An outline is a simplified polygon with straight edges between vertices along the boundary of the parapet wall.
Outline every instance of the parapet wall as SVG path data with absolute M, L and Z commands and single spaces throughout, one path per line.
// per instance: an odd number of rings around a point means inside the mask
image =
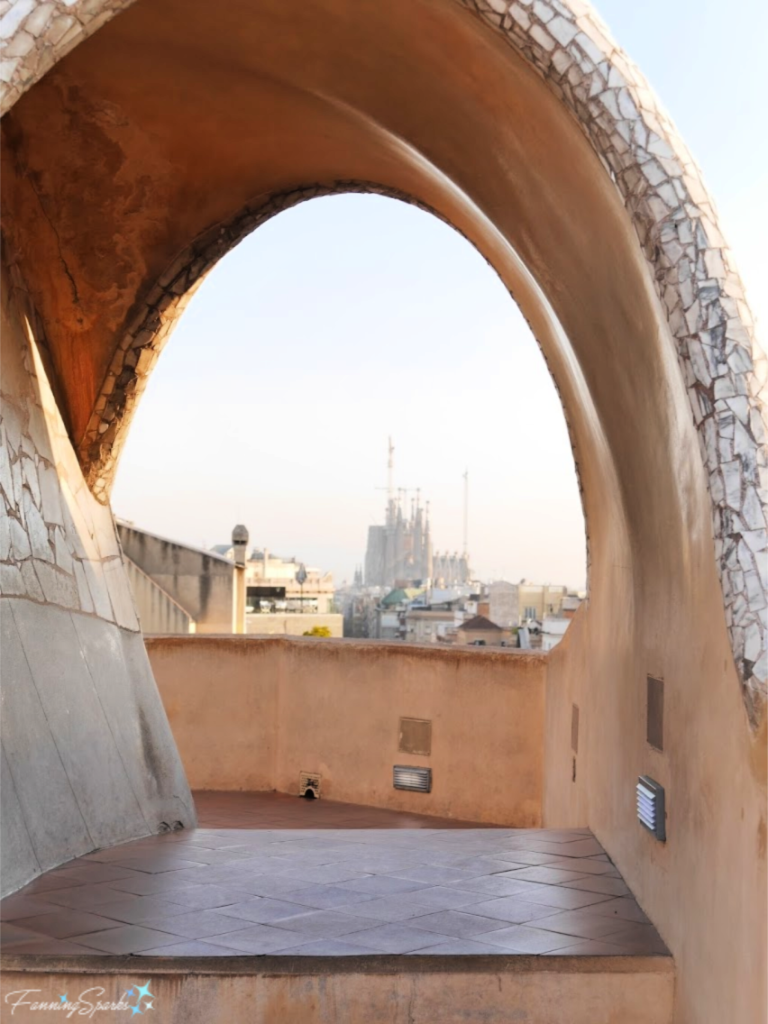
M 322 797 L 338 801 L 521 827 L 540 827 L 542 804 L 546 657 L 529 653 L 449 650 L 378 642 L 276 638 L 188 636 L 148 638 L 146 643 L 150 661 L 193 790 L 273 790 L 298 794 L 300 771 L 321 774 Z M 433 785 L 430 795 L 393 789 L 392 770 L 395 764 L 432 767 Z M 399 749 L 400 718 L 431 721 L 431 754 L 408 753 Z

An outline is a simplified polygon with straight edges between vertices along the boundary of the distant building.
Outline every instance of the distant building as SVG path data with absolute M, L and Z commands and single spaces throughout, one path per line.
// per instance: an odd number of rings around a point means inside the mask
M 460 624 L 457 631 L 456 642 L 460 644 L 471 644 L 481 646 L 500 646 L 510 640 L 511 634 L 509 630 L 502 628 L 484 616 L 478 615 Z
M 381 593 L 377 590 L 367 590 L 351 587 L 345 587 L 335 592 L 335 601 L 340 608 L 343 616 L 343 636 L 351 638 L 375 638 L 377 634 L 378 606 Z
M 369 526 L 365 563 L 365 586 L 391 587 L 425 582 L 432 577 L 432 548 L 428 510 L 421 507 L 419 499 L 412 507 L 410 516 L 403 514 L 402 500 L 389 499 L 387 506 L 384 525 Z
M 316 626 L 326 626 L 333 637 L 343 636 L 343 616 L 335 611 L 333 574 L 316 568 L 306 566 L 294 556 L 288 559 L 269 553 L 268 549 L 253 549 L 246 561 L 246 611 L 245 626 L 248 633 L 266 635 L 300 635 Z M 233 558 L 232 546 L 218 545 L 213 549 L 224 558 Z
M 523 623 L 533 619 L 540 623 L 546 615 L 559 615 L 565 598 L 568 592 L 565 586 L 540 585 L 534 584 L 528 580 L 522 579 L 518 585 L 518 602 L 519 622 Z
M 285 611 L 290 612 L 311 612 L 325 614 L 333 612 L 334 586 L 332 573 L 303 565 L 294 557 L 287 559 L 269 554 L 266 548 L 262 550 L 253 550 L 246 564 L 247 609 L 249 613 Z
M 487 585 L 488 599 L 488 608 L 487 617 L 499 626 L 505 629 L 510 629 L 519 625 L 520 619 L 518 586 L 505 581 L 495 581 Z
M 405 640 L 407 631 L 405 617 L 413 601 L 422 591 L 417 588 L 396 588 L 386 595 L 377 607 L 376 638 Z
M 468 555 L 459 555 L 457 551 L 452 554 L 447 553 L 442 554 L 436 553 L 433 557 L 433 579 L 436 585 L 446 587 L 469 584 L 470 580 L 470 571 Z
M 464 619 L 466 603 L 463 595 L 455 589 L 440 589 L 430 588 L 419 595 L 412 601 L 404 616 L 405 630 L 404 639 L 410 642 L 419 643 L 449 642 L 453 639 L 456 629 Z

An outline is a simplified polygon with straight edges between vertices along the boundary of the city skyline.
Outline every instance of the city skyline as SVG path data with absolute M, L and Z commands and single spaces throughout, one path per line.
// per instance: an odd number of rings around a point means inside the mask
M 495 272 L 460 234 L 420 209 L 383 197 L 348 195 L 315 200 L 280 215 L 244 241 L 215 268 L 197 292 L 157 365 L 127 440 L 113 495 L 116 513 L 146 529 L 197 545 L 224 542 L 235 522 L 244 522 L 255 543 L 331 570 L 338 581 L 349 580 L 364 559 L 368 527 L 384 518 L 388 435 L 396 439 L 395 486 L 420 490 L 431 502 L 433 535 L 441 549 L 461 550 L 463 529 L 463 473 L 468 467 L 472 480 L 469 540 L 474 572 L 481 578 L 533 578 L 584 586 L 584 530 L 578 489 L 563 411 L 543 358 L 521 314 Z M 172 461 L 157 451 L 156 436 L 170 431 L 176 442 Z M 204 401 L 212 411 L 214 430 L 196 414 Z

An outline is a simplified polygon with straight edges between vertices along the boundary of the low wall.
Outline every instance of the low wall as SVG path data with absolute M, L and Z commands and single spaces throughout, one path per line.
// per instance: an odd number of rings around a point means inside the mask
M 57 1004 L 65 992 L 70 1002 L 116 1002 L 130 990 L 127 1005 L 136 1007 L 137 975 L 151 991 L 153 1013 L 149 1019 L 160 1024 L 227 1024 L 247 1021 L 253 1024 L 328 1024 L 339 1021 L 368 1024 L 463 1023 L 488 1020 L 494 1024 L 595 1024 L 609 1021 L 618 1024 L 671 1024 L 675 981 L 674 968 L 669 957 L 445 956 L 283 957 L 191 957 L 174 959 L 141 956 L 139 967 L 117 957 L 15 957 L 5 955 L 1 994 L 9 1021 L 38 1024 L 47 1015 L 30 1007 L 33 1001 Z M 95 1013 L 89 1020 L 125 1018 Z
M 523 827 L 540 826 L 543 777 L 546 657 L 529 652 L 447 649 L 371 641 L 241 637 L 179 636 L 147 638 L 150 661 L 193 790 L 272 790 L 297 794 L 300 771 L 320 772 L 324 799 Z M 398 749 L 401 716 L 432 721 L 431 755 L 404 753 Z M 393 764 L 428 766 L 434 771 L 431 794 L 393 790 Z

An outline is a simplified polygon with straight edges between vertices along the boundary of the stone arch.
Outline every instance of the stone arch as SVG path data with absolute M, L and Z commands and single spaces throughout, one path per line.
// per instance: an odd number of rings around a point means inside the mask
M 733 259 L 719 229 L 715 210 L 694 162 L 638 70 L 620 50 L 594 11 L 580 0 L 531 3 L 527 0 L 452 0 L 486 23 L 535 71 L 574 118 L 602 164 L 630 217 L 673 340 L 708 480 L 715 551 L 733 652 L 752 717 L 758 719 L 768 683 L 764 613 L 767 603 L 765 509 L 762 499 L 766 471 L 765 414 L 760 395 L 767 377 L 766 360 L 755 344 L 751 317 Z M 151 364 L 157 341 L 166 334 L 179 302 L 163 275 L 139 314 L 134 314 L 113 359 L 83 437 L 76 439 L 92 486 L 103 489 L 113 463 L 121 426 L 137 397 L 136 383 Z M 18 0 L 0 19 L 5 109 L 62 56 L 131 4 L 131 0 L 58 0 L 34 11 L 28 0 Z M 126 338 L 139 326 L 142 342 Z M 128 364 L 136 353 L 138 372 Z
M 698 171 L 642 79 L 582 0 L 386 0 L 306 0 L 300 9 L 276 0 L 135 0 L 131 3 L 7 0 L 0 8 L 0 39 L 8 42 L 0 72 L 16 101 L 3 120 L 3 226 L 11 287 L 5 290 L 3 355 L 12 459 L 0 448 L 0 486 L 19 540 L 18 565 L 0 559 L 10 630 L 35 663 L 35 679 L 17 662 L 13 760 L 48 867 L 84 850 L 143 834 L 154 820 L 195 820 L 135 620 L 110 512 L 89 490 L 106 482 L 111 450 L 99 451 L 97 435 L 119 444 L 131 393 L 149 369 L 182 295 L 219 251 L 216 231 L 244 222 L 303 189 L 367 181 L 425 205 L 463 233 L 494 266 L 531 323 L 559 388 L 576 446 L 590 533 L 591 599 L 545 664 L 542 816 L 547 824 L 593 828 L 676 957 L 676 1020 L 751 1020 L 764 1003 L 765 933 L 752 909 L 765 893 L 765 453 L 760 395 L 766 371 L 736 271 Z M 99 763 L 124 754 L 127 777 L 103 779 L 88 756 L 94 736 L 110 732 L 69 718 L 29 725 L 32 691 L 56 697 L 55 711 L 89 700 L 97 722 L 120 710 Z M 634 796 L 638 775 L 651 772 L 669 796 L 666 844 L 659 843 L 637 823 Z M 647 743 L 647 679 L 664 680 L 664 750 Z M 166 769 L 153 781 L 136 731 L 137 707 L 152 714 L 153 750 L 168 753 Z M 40 361 L 51 379 L 43 404 L 56 444 L 48 444 L 34 387 Z M 70 787 L 50 770 L 61 736 L 68 738 Z M 29 461 L 72 513 L 48 512 Z M 574 773 L 571 726 L 574 704 L 579 712 L 578 773 Z M 90 811 L 87 834 L 76 831 L 78 790 Z M 30 857 L 18 847 L 16 886 L 30 877 Z M 59 640 L 55 655 L 40 652 L 39 635 Z M 198 239 L 201 263 L 180 275 Z M 37 343 L 34 374 L 23 362 Z M 94 682 L 103 686 L 105 706 L 96 705 Z

